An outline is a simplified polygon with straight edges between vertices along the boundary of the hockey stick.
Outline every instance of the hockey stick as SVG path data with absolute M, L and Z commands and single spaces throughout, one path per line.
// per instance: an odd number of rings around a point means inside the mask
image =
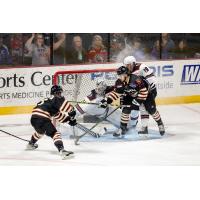
M 83 131 L 87 132 L 91 135 L 96 138 L 100 137 L 99 134 L 96 133 L 86 127 L 81 124 L 77 123 L 76 127 Z
M 80 101 L 67 101 L 71 103 L 84 104 L 88 104 L 95 105 L 99 105 L 99 103 L 88 102 Z
M 27 140 L 12 134 L 2 130 L 0 130 L 2 132 L 16 138 L 21 140 L 24 141 L 29 142 L 29 140 Z
M 101 119 L 95 124 L 87 131 L 85 133 L 79 136 L 76 136 L 75 143 L 75 145 L 78 145 L 78 141 L 84 136 L 89 133 L 88 131 L 90 131 L 96 127 L 96 126 L 102 122 L 108 117 L 112 114 L 119 108 L 121 107 L 119 106 L 117 107 L 111 112 L 102 119 Z
M 79 123 L 78 123 L 74 126 L 73 127 L 73 135 L 70 136 L 73 136 L 69 138 L 72 139 L 74 139 L 76 136 L 74 127 L 76 127 L 81 130 L 85 132 L 88 131 L 88 133 L 92 136 L 96 138 L 100 137 L 99 134 L 96 133 L 89 129 L 83 125 Z

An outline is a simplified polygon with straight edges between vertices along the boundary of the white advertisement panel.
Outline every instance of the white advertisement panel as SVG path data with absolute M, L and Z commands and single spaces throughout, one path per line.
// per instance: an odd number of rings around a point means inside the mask
M 87 65 L 67 66 L 63 66 L 55 67 L 57 66 L 43 67 L 36 67 L 5 69 L 0 69 L 0 107 L 9 106 L 20 106 L 33 105 L 42 99 L 48 97 L 49 95 L 53 79 L 53 74 L 58 71 L 61 71 L 66 69 L 75 70 L 82 69 L 113 68 L 117 68 L 122 64 L 118 63 L 116 64 L 101 64 Z M 155 74 L 157 77 L 158 97 L 170 97 L 183 96 L 200 95 L 200 60 L 179 60 L 174 61 L 163 61 L 145 62 L 149 67 L 153 69 Z M 73 76 L 68 78 L 73 80 Z
M 157 79 L 158 97 L 170 97 L 183 96 L 200 95 L 200 60 L 178 60 L 174 61 L 166 61 L 152 62 L 148 62 L 147 65 L 153 69 Z

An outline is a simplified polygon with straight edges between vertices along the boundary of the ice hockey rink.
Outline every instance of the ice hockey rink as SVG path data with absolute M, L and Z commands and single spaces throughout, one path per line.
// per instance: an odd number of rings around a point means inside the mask
M 111 134 L 108 134 L 99 138 L 94 138 L 90 136 L 85 137 L 80 140 L 80 145 L 76 146 L 75 147 L 73 139 L 69 139 L 69 134 L 65 132 L 65 128 L 60 128 L 62 133 L 65 149 L 74 151 L 75 155 L 73 158 L 66 160 L 62 160 L 53 144 L 52 139 L 45 136 L 38 142 L 39 148 L 33 151 L 25 151 L 26 142 L 20 140 L 0 132 L 0 165 L 9 165 L 13 166 L 20 165 L 27 165 L 31 166 L 38 165 L 52 166 L 53 165 L 82 166 L 122 166 L 145 165 L 192 165 L 190 166 L 200 165 L 200 104 L 186 104 L 162 106 L 158 106 L 158 110 L 159 110 L 165 123 L 166 130 L 166 134 L 163 138 L 158 134 L 156 123 L 151 119 L 150 121 L 148 138 L 140 137 L 137 134 L 134 130 L 123 139 L 119 139 L 113 138 Z M 26 139 L 30 139 L 33 129 L 29 122 L 30 118 L 29 114 L 9 115 L 0 116 L 0 129 L 16 135 Z M 99 130 L 103 128 L 106 125 L 100 125 Z

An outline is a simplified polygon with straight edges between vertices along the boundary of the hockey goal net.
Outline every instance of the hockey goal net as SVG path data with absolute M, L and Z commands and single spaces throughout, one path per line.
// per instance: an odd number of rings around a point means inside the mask
M 111 69 L 106 68 L 108 69 L 103 69 L 81 70 L 69 70 L 59 71 L 54 74 L 54 76 L 53 83 L 61 86 L 63 90 L 63 94 L 67 101 L 74 101 L 70 103 L 75 106 L 77 103 L 75 102 L 80 102 L 84 100 L 87 96 L 91 94 L 91 90 L 95 89 L 96 85 L 98 79 L 103 79 L 108 86 L 112 86 L 114 85 L 117 78 L 117 76 L 116 69 L 110 68 Z M 94 116 L 96 115 L 90 115 L 85 113 L 85 114 L 80 116 L 76 118 L 80 125 L 81 124 L 82 124 L 89 129 L 92 129 L 93 133 L 100 133 L 105 132 L 105 127 L 109 127 L 110 126 L 108 122 L 102 121 L 100 125 L 99 123 L 94 129 L 92 128 L 99 120 L 100 119 Z M 69 127 L 65 126 L 65 124 L 63 124 L 55 123 L 55 124 L 60 132 L 70 133 Z M 75 129 L 73 129 L 73 134 L 77 136 L 77 135 L 81 135 L 86 132 L 75 127 Z M 94 109 L 99 109 L 95 107 L 94 107 Z
M 117 78 L 116 70 L 114 69 L 94 69 L 90 70 L 71 70 L 59 71 L 54 74 L 54 84 L 57 84 L 63 87 L 63 94 L 67 100 L 77 102 L 75 101 L 80 101 L 84 100 L 84 98 L 90 94 L 91 90 L 95 89 L 97 79 L 103 79 L 106 83 L 106 84 L 110 86 L 114 84 Z

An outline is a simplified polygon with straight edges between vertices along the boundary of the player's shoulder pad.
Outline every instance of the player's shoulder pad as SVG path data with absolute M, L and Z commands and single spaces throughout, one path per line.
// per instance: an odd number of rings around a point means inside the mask
M 150 68 L 146 65 L 147 64 L 141 63 L 140 68 L 141 69 L 145 68 L 146 67 Z

